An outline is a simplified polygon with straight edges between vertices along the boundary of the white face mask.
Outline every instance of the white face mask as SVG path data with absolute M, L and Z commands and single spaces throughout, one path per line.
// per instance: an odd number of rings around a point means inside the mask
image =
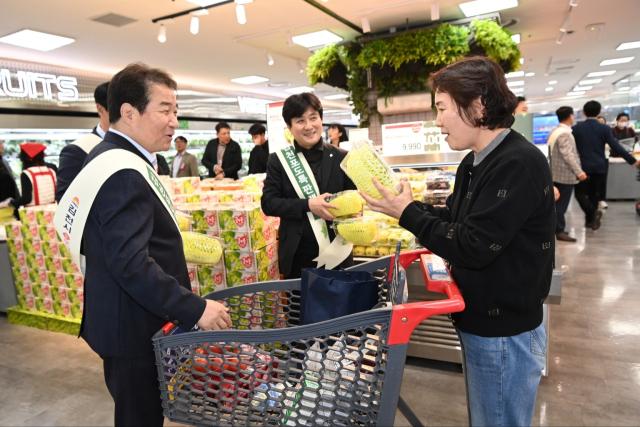
M 623 122 L 619 122 L 618 121 L 617 126 L 622 129 L 628 127 L 629 122 L 627 121 Z

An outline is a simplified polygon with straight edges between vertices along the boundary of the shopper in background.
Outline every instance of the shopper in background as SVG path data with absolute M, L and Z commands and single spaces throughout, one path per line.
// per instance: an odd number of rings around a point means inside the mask
M 330 144 L 336 147 L 339 147 L 340 142 L 344 142 L 349 140 L 347 132 L 344 126 L 337 124 L 330 124 L 328 131 L 328 137 Z
M 57 172 L 58 186 L 56 192 L 56 202 L 60 201 L 69 186 L 81 170 L 88 154 L 104 137 L 109 128 L 108 90 L 109 86 L 109 82 L 105 82 L 96 87 L 94 91 L 94 98 L 100 121 L 90 134 L 82 137 L 63 148 L 60 153 L 59 160 L 59 169 Z
M 209 177 L 218 180 L 225 178 L 238 179 L 238 172 L 242 167 L 242 152 L 239 144 L 231 139 L 229 123 L 221 122 L 216 125 L 217 138 L 210 140 L 207 145 L 202 158 L 202 163 L 209 171 Z
M 165 157 L 162 155 L 157 153 L 153 153 L 153 154 L 156 159 L 156 171 L 158 175 L 162 175 L 166 176 L 170 175 L 170 169 Z
M 0 139 L 0 203 L 6 201 L 11 198 L 19 198 L 20 196 L 12 171 L 5 159 L 3 157 L 4 149 L 4 145 L 2 139 Z
M 618 114 L 616 118 L 616 126 L 612 128 L 612 132 L 617 141 L 634 138 L 634 142 L 638 142 L 638 138 L 634 129 L 630 125 L 629 114 L 623 112 Z M 612 157 L 619 157 L 617 153 L 611 152 L 610 155 Z
M 104 182 L 91 206 L 82 238 L 83 251 L 86 258 L 84 309 L 80 334 L 94 351 L 103 359 L 105 382 L 115 404 L 115 426 L 162 426 L 164 421 L 155 356 L 151 339 L 169 320 L 188 330 L 196 324 L 205 329 L 224 329 L 231 325 L 227 310 L 219 303 L 201 298 L 192 292 L 180 233 L 169 210 L 164 205 L 145 177 L 137 170 L 125 168 L 115 172 Z M 85 169 L 100 167 L 98 157 L 111 150 L 124 150 L 136 156 L 149 167 L 156 166 L 152 153 L 169 150 L 177 122 L 176 82 L 164 71 L 135 62 L 113 76 L 109 91 L 109 111 L 111 126 L 104 139 L 87 157 Z
M 571 195 L 576 184 L 587 179 L 587 175 L 581 168 L 580 158 L 576 146 L 575 140 L 572 133 L 571 126 L 574 121 L 574 113 L 572 107 L 566 106 L 558 109 L 556 112 L 560 125 L 549 134 L 549 142 L 553 138 L 554 142 L 551 159 L 553 182 L 559 193 L 556 203 L 556 236 L 557 240 L 569 242 L 576 242 L 575 238 L 569 236 L 565 230 L 565 214 L 567 210 L 571 199 Z
M 182 136 L 177 136 L 174 141 L 174 145 L 177 151 L 176 156 L 171 161 L 171 171 L 170 175 L 172 178 L 193 177 L 197 177 L 199 176 L 197 160 L 195 156 L 187 152 L 186 150 L 188 143 L 187 139 Z
M 543 304 L 549 292 L 554 258 L 554 195 L 551 173 L 545 156 L 519 133 L 509 129 L 515 119 L 512 113 L 518 101 L 506 84 L 502 67 L 486 57 L 474 57 L 461 60 L 431 75 L 430 82 L 438 111 L 436 122 L 453 150 L 472 150 L 463 160 L 458 169 L 453 194 L 448 197 L 445 208 L 413 201 L 410 184 L 404 180 L 402 193 L 396 197 L 374 180 L 384 199 L 374 199 L 361 192 L 371 209 L 398 218 L 401 226 L 415 234 L 422 245 L 446 260 L 465 301 L 465 311 L 451 315 L 461 343 L 470 424 L 474 426 L 531 426 L 538 386 L 545 363 L 546 335 L 543 323 Z
M 583 171 L 587 174 L 588 178 L 575 186 L 575 196 L 585 214 L 585 227 L 598 230 L 601 225 L 602 211 L 598 209 L 598 203 L 602 200 L 606 188 L 607 160 L 605 156 L 605 144 L 609 144 L 612 153 L 615 152 L 622 157 L 631 165 L 638 167 L 640 163 L 623 148 L 614 137 L 610 127 L 599 123 L 597 118 L 601 111 L 601 104 L 596 101 L 589 101 L 584 105 L 583 110 L 586 120 L 573 126 L 573 133 L 580 158 Z
M 516 107 L 514 111 L 514 114 L 525 114 L 529 113 L 529 111 L 528 106 L 526 102 L 526 98 L 523 96 L 518 96 L 517 99 L 518 102 Z
M 605 117 L 603 116 L 598 116 L 597 118 L 598 122 L 600 122 L 602 124 L 606 124 L 607 122 Z
M 36 143 L 26 143 L 19 146 L 21 150 L 19 156 L 22 163 L 23 170 L 20 178 L 21 182 L 22 196 L 17 198 L 12 198 L 7 201 L 0 203 L 0 208 L 10 206 L 17 209 L 23 206 L 35 206 L 53 203 L 55 199 L 57 181 L 55 172 L 47 167 L 44 160 L 46 147 L 44 144 Z
M 335 240 L 335 232 L 329 225 L 335 218 L 326 208 L 337 208 L 326 202 L 325 198 L 340 191 L 357 189 L 353 183 L 339 166 L 346 155 L 346 151 L 323 142 L 323 128 L 322 121 L 323 109 L 319 99 L 310 92 L 291 96 L 285 102 L 282 114 L 288 128 L 294 137 L 295 153 L 305 159 L 317 184 L 320 195 L 310 199 L 300 198 L 276 152 L 270 155 L 261 204 L 265 215 L 281 217 L 279 233 L 279 250 L 280 270 L 286 279 L 300 278 L 302 269 L 317 267 L 317 262 L 312 261 L 319 256 L 319 245 L 307 213 L 311 212 L 325 220 L 330 241 Z M 353 265 L 353 258 L 351 254 L 334 269 L 346 268 Z
M 269 154 L 269 144 L 266 138 L 266 130 L 263 124 L 256 123 L 250 127 L 249 132 L 255 145 L 250 154 L 249 163 L 248 161 L 249 169 L 248 174 L 257 174 L 266 173 Z

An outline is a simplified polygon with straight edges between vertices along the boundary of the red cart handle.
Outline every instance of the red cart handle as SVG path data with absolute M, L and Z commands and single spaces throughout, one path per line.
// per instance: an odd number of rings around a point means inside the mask
M 395 345 L 408 343 L 411 335 L 417 326 L 426 319 L 435 315 L 459 312 L 463 311 L 465 307 L 464 301 L 457 286 L 453 280 L 432 280 L 429 276 L 427 255 L 432 253 L 426 249 L 404 253 L 400 255 L 400 262 L 406 269 L 410 263 L 420 258 L 423 274 L 428 291 L 444 293 L 448 296 L 448 299 L 442 300 L 419 302 L 394 306 L 393 309 L 388 342 L 389 345 Z M 392 266 L 395 256 L 392 256 Z

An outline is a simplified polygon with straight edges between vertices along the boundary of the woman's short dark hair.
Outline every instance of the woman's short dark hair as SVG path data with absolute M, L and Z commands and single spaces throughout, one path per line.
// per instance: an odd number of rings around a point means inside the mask
M 139 62 L 130 64 L 114 76 L 109 84 L 108 95 L 108 106 L 110 123 L 113 124 L 119 121 L 121 117 L 121 106 L 126 103 L 130 104 L 143 115 L 150 101 L 149 94 L 149 87 L 153 84 L 157 84 L 166 86 L 173 90 L 177 90 L 177 84 L 170 74 L 163 70 L 155 68 L 151 68 L 145 64 Z
M 616 121 L 619 121 L 622 117 L 626 117 L 629 121 L 630 117 L 629 114 L 625 113 L 626 112 L 622 112 L 618 114 L 616 118 Z
M 559 108 L 556 112 L 559 121 L 562 122 L 568 119 L 574 112 L 573 108 L 569 106 L 564 106 Z
M 596 117 L 600 114 L 602 107 L 600 103 L 592 100 L 584 104 L 583 109 L 584 113 L 586 117 Z
M 517 98 L 507 86 L 504 71 L 496 62 L 486 57 L 477 56 L 463 59 L 444 68 L 430 76 L 429 83 L 432 91 L 447 93 L 454 101 L 458 108 L 464 122 L 471 126 L 478 127 L 485 127 L 491 130 L 499 128 L 510 128 L 515 120 L 513 113 L 518 104 Z M 473 103 L 479 98 L 484 109 L 482 117 L 475 117 Z
M 35 157 L 31 158 L 29 156 L 27 153 L 21 150 L 19 154 L 19 158 L 22 163 L 23 170 L 35 166 L 45 166 L 45 153 L 43 152 L 38 153 Z
M 339 139 L 339 142 L 344 142 L 349 140 L 347 132 L 345 127 L 339 124 L 330 124 L 329 127 L 330 128 L 336 129 L 342 134 Z
M 231 129 L 230 125 L 226 122 L 220 122 L 215 126 L 216 133 L 218 133 L 222 130 L 220 129 Z
M 311 93 L 304 93 L 293 95 L 287 98 L 283 107 L 282 115 L 287 125 L 291 126 L 292 120 L 295 118 L 302 117 L 304 114 L 310 107 L 317 111 L 321 119 L 323 118 L 323 108 L 321 103 L 317 96 Z
M 187 139 L 183 136 L 179 136 L 177 137 L 176 137 L 174 141 L 176 141 L 176 143 L 179 139 L 180 140 L 185 143 L 188 143 Z
M 266 129 L 265 129 L 264 125 L 263 125 L 259 123 L 254 123 L 250 128 L 248 132 L 252 136 L 264 134 L 266 133 Z

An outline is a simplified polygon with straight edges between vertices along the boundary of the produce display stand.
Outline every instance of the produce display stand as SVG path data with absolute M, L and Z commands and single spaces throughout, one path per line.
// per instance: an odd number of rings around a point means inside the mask
M 409 339 L 415 327 L 428 317 L 464 310 L 464 303 L 456 285 L 450 276 L 433 281 L 429 272 L 430 251 L 421 250 L 400 254 L 400 263 L 405 267 L 420 258 L 427 289 L 448 295 L 446 300 L 391 305 L 386 302 L 391 270 L 395 256 L 389 256 L 353 267 L 352 271 L 368 271 L 381 279 L 378 308 L 328 321 L 302 326 L 298 326 L 300 280 L 265 282 L 227 289 L 209 294 L 205 298 L 219 301 L 226 305 L 233 320 L 232 329 L 221 331 L 193 331 L 188 333 L 169 323 L 153 337 L 165 418 L 175 422 L 199 426 L 240 425 L 393 425 L 397 407 L 410 416 L 411 412 L 399 396 Z M 414 416 L 411 424 L 419 425 Z
M 69 318 L 52 314 L 46 314 L 23 309 L 17 306 L 7 308 L 7 316 L 10 323 L 25 326 L 32 327 L 44 330 L 63 333 L 76 336 L 79 335 L 81 320 Z

